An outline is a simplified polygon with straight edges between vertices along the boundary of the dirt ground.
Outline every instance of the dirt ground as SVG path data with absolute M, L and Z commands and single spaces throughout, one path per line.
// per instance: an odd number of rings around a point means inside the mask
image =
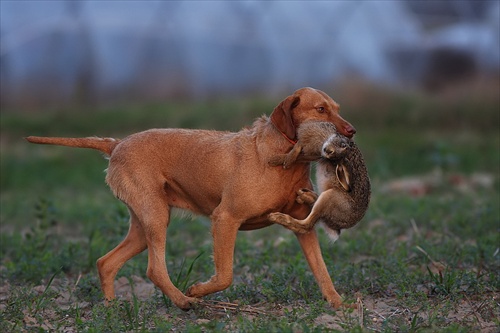
M 358 310 L 350 311 L 336 311 L 334 315 L 325 313 L 314 319 L 314 324 L 328 329 L 341 330 L 358 325 L 371 331 L 382 331 L 384 323 L 389 319 L 397 319 L 401 324 L 411 328 L 412 323 L 426 322 L 433 313 L 400 307 L 396 297 L 374 297 L 370 295 L 357 295 Z M 199 316 L 193 311 L 180 314 L 176 311 L 170 311 L 166 308 L 160 308 L 158 315 L 175 324 L 182 325 L 185 320 L 201 325 L 214 320 L 224 321 L 227 328 L 236 323 L 238 315 L 243 316 L 250 320 L 263 316 L 283 316 L 286 311 L 292 311 L 294 306 L 265 303 L 241 306 L 235 303 L 208 301 L 203 301 L 200 305 L 203 315 Z M 489 333 L 499 332 L 499 328 L 495 322 L 484 318 L 496 318 L 492 313 L 485 314 L 487 300 L 477 301 L 466 298 L 460 303 L 459 307 L 448 312 L 444 319 L 449 323 L 461 323 L 476 327 L 478 332 Z M 82 320 L 91 319 L 92 307 L 90 303 L 78 301 L 72 293 L 79 282 L 65 279 L 54 279 L 50 286 L 54 303 L 61 310 L 67 310 L 73 307 L 79 307 Z M 133 302 L 134 294 L 137 301 L 148 301 L 158 292 L 152 283 L 138 276 L 132 276 L 131 278 L 121 277 L 115 281 L 116 295 L 119 300 Z M 44 319 L 42 323 L 31 315 L 28 309 L 23 310 L 25 315 L 23 319 L 25 327 L 38 328 L 49 331 L 53 331 L 58 327 L 55 323 L 62 320 L 56 309 L 44 310 Z M 0 311 L 5 311 L 12 288 L 6 283 L 0 286 Z M 73 318 L 66 318 L 65 332 L 77 332 Z M 495 292 L 487 296 L 498 305 L 500 304 L 500 292 Z M 46 285 L 40 285 L 32 289 L 41 295 L 46 292 Z

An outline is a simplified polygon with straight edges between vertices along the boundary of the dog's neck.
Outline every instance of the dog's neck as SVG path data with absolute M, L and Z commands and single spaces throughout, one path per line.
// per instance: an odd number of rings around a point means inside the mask
M 284 137 L 292 144 L 295 145 L 297 142 L 297 140 L 294 140 L 288 137 L 285 133 L 281 131 L 275 126 L 282 135 Z
M 286 139 L 293 145 L 295 145 L 297 142 L 297 140 L 291 138 L 285 133 L 281 130 L 279 126 L 274 122 L 272 118 L 267 118 L 268 120 L 277 131 Z

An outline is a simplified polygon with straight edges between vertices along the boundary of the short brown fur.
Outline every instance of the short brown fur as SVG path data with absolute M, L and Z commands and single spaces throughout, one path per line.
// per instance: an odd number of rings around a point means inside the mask
M 148 248 L 148 262 L 147 275 L 156 286 L 180 308 L 188 309 L 199 297 L 225 289 L 232 283 L 234 246 L 238 230 L 253 230 L 273 224 L 266 218 L 270 212 L 280 211 L 301 219 L 307 215 L 310 208 L 295 202 L 296 192 L 302 188 L 311 188 L 308 164 L 297 164 L 286 170 L 270 167 L 267 162 L 272 156 L 289 151 L 296 136 L 296 131 L 303 123 L 313 120 L 334 123 L 345 135 L 352 136 L 356 130 L 339 115 L 339 105 L 323 92 L 310 88 L 302 88 L 282 101 L 274 110 L 269 118 L 264 116 L 256 120 L 252 126 L 235 133 L 203 130 L 173 129 L 154 129 L 130 135 L 122 140 L 91 138 L 51 138 L 27 137 L 29 142 L 98 149 L 110 156 L 106 180 L 113 193 L 128 206 L 130 214 L 130 227 L 126 238 L 114 249 L 98 260 L 97 265 L 104 295 L 107 300 L 114 299 L 114 278 L 124 262 Z M 185 295 L 173 285 L 168 273 L 165 261 L 165 246 L 170 213 L 174 207 L 190 210 L 195 213 L 209 216 L 212 222 L 213 254 L 215 273 L 207 282 L 195 284 L 188 289 Z M 306 258 L 325 298 L 333 307 L 339 307 L 343 302 L 334 287 L 322 257 L 316 232 L 296 234 Z
M 318 187 L 321 193 L 319 196 L 307 189 L 298 190 L 297 202 L 313 205 L 311 213 L 302 221 L 282 213 L 270 213 L 269 220 L 282 225 L 297 233 L 307 233 L 313 228 L 318 220 L 322 220 L 333 239 L 337 239 L 340 234 L 341 229 L 346 229 L 352 227 L 362 219 L 368 207 L 369 203 L 371 188 L 367 170 L 360 150 L 353 141 L 337 133 L 335 126 L 331 123 L 319 122 L 309 122 L 302 125 L 298 131 L 298 142 L 288 154 L 275 156 L 270 161 L 271 165 L 278 165 L 283 164 L 284 168 L 289 168 L 295 161 L 309 161 L 322 157 L 317 166 L 317 175 Z

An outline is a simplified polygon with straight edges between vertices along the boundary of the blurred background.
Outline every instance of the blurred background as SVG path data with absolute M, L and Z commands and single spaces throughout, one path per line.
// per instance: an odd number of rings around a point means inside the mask
M 450 86 L 480 77 L 498 80 L 500 68 L 500 1 L 451 0 L 435 1 L 77 1 L 1 1 L 0 7 L 1 110 L 39 110 L 75 105 L 106 105 L 120 103 L 162 101 L 176 99 L 208 99 L 227 96 L 260 96 L 280 98 L 303 86 L 312 86 L 326 90 L 339 82 L 356 80 L 384 86 L 438 92 Z
M 1 219 L 15 223 L 27 221 L 38 197 L 43 194 L 66 208 L 60 208 L 75 220 L 89 221 L 81 212 L 89 212 L 89 192 L 102 199 L 92 203 L 97 211 L 117 202 L 102 183 L 102 171 L 106 162 L 95 152 L 56 147 L 28 145 L 22 138 L 29 135 L 64 136 L 100 136 L 123 137 L 131 133 L 155 127 L 205 128 L 237 131 L 264 113 L 269 115 L 277 104 L 296 89 L 306 86 L 322 89 L 340 103 L 343 117 L 357 127 L 356 141 L 363 152 L 376 191 L 424 196 L 440 188 L 464 188 L 468 191 L 483 184 L 490 189 L 498 185 L 500 158 L 500 1 L 440 1 L 0 1 L 1 121 Z M 68 194 L 81 199 L 67 203 Z
M 358 129 L 356 140 L 364 154 L 375 188 L 420 196 L 453 182 L 468 189 L 478 182 L 470 177 L 477 173 L 485 175 L 481 183 L 498 186 L 500 155 L 500 1 L 430 1 L 0 1 L 0 17 L 1 187 L 2 219 L 14 221 L 27 214 L 40 192 L 64 203 L 62 185 L 73 195 L 81 196 L 85 208 L 88 194 L 74 192 L 87 187 L 87 193 L 103 192 L 115 202 L 101 182 L 105 163 L 96 152 L 28 145 L 21 139 L 28 135 L 65 136 L 100 136 L 123 137 L 131 133 L 155 127 L 205 128 L 237 131 L 264 113 L 269 115 L 280 101 L 300 87 L 310 86 L 324 90 L 341 105 L 342 115 Z M 65 203 L 78 219 L 86 220 L 72 203 Z

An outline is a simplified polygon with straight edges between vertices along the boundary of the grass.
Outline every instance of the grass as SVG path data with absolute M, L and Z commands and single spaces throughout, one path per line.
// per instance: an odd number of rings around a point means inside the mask
M 126 208 L 110 194 L 103 181 L 106 162 L 97 152 L 65 148 L 28 145 L 21 138 L 27 135 L 123 136 L 136 131 L 153 127 L 194 127 L 236 130 L 260 115 L 271 111 L 276 101 L 256 100 L 169 103 L 98 110 L 57 110 L 34 114 L 2 113 L 1 126 L 0 331 L 4 332 L 49 331 L 121 332 L 179 331 L 192 332 L 321 332 L 325 331 L 372 332 L 497 332 L 500 327 L 500 221 L 498 95 L 478 88 L 468 95 L 455 91 L 437 96 L 430 96 L 347 86 L 337 92 L 346 117 L 358 128 L 357 142 L 365 156 L 373 187 L 372 201 L 366 216 L 360 224 L 348 231 L 333 245 L 319 229 L 324 258 L 336 287 L 346 300 L 363 302 L 363 311 L 333 310 L 325 304 L 294 236 L 278 226 L 239 234 L 236 246 L 233 284 L 229 289 L 204 298 L 213 305 L 200 306 L 189 312 L 180 311 L 145 278 L 147 254 L 143 253 L 127 263 L 117 277 L 118 300 L 107 307 L 103 304 L 95 264 L 96 259 L 114 247 L 127 232 L 128 220 Z M 177 215 L 170 226 L 167 247 L 167 265 L 172 279 L 181 290 L 212 275 L 210 224 L 207 218 Z M 432 179 L 431 190 L 422 195 L 386 189 L 395 179 L 411 176 L 422 182 Z M 485 175 L 494 182 L 473 182 L 476 175 Z M 357 96 L 367 96 L 363 103 Z

